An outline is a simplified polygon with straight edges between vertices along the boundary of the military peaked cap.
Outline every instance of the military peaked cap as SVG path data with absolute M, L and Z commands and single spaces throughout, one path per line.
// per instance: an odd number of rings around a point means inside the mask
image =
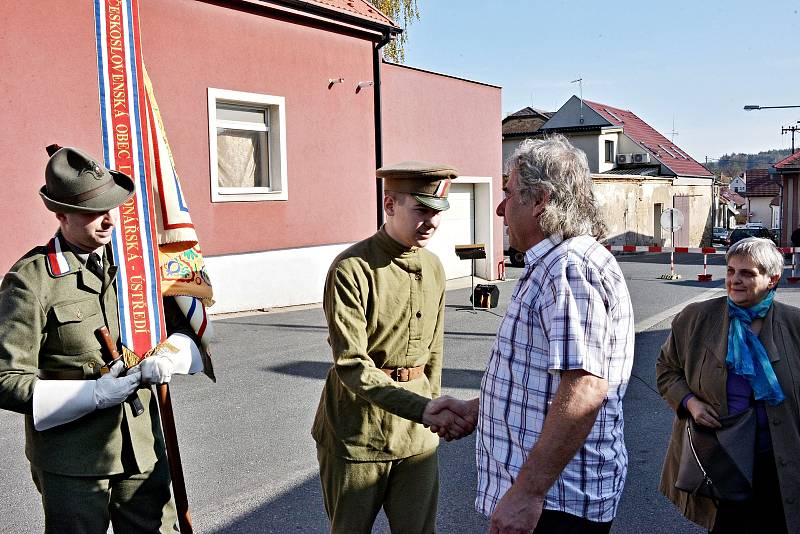
M 441 211 L 449 209 L 449 203 L 447 198 L 451 181 L 458 177 L 458 171 L 451 166 L 421 161 L 408 161 L 382 167 L 375 172 L 377 176 L 384 179 L 384 190 L 410 194 L 420 203 L 433 209 Z

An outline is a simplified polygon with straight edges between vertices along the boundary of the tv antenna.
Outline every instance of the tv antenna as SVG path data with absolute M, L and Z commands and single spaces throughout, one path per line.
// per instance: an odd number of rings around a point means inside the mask
M 580 110 L 580 116 L 579 120 L 580 124 L 584 124 L 583 108 L 582 85 L 582 77 L 579 78 L 571 81 L 570 83 L 578 83 L 579 85 Z
M 671 136 L 671 141 L 674 145 L 674 137 L 680 134 L 676 131 L 675 130 L 675 116 L 673 115 L 672 125 Z

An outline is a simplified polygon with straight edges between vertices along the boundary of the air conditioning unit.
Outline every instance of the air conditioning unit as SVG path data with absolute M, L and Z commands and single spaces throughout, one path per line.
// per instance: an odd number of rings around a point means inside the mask
M 632 162 L 635 163 L 639 164 L 644 163 L 650 163 L 650 154 L 648 153 L 635 153 L 633 154 L 632 155 Z
M 616 163 L 619 165 L 632 163 L 632 158 L 633 154 L 625 154 L 621 153 L 616 155 Z

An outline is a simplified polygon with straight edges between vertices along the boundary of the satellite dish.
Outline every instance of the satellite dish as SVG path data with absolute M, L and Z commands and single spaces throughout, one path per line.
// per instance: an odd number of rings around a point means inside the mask
M 680 210 L 673 208 L 668 208 L 661 213 L 660 222 L 663 229 L 674 232 L 681 229 L 684 221 L 683 215 Z

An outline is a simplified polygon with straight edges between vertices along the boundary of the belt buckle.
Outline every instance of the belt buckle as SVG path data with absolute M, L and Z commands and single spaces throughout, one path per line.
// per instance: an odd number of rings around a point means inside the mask
M 396 377 L 396 381 L 401 382 L 408 382 L 410 377 L 410 373 L 408 367 L 398 367 L 395 371 Z

